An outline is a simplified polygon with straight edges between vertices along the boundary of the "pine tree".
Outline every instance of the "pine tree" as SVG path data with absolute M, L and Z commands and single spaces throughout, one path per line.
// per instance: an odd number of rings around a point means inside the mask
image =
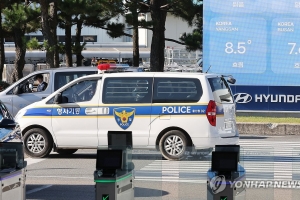
M 195 17 L 195 16 L 199 11 L 200 6 L 199 1 L 191 0 L 150 0 L 149 4 L 144 4 L 149 6 L 151 17 L 153 21 L 153 25 L 152 29 L 153 33 L 151 46 L 150 65 L 151 71 L 164 71 L 164 64 L 165 34 L 165 25 L 167 13 L 171 14 L 186 21 L 191 26 Z
M 41 12 L 40 11 L 41 23 L 41 30 L 45 40 L 44 42 L 44 46 L 46 50 L 46 60 L 47 66 L 48 64 L 50 68 L 55 68 L 59 67 L 59 49 L 57 41 L 57 7 L 58 1 L 56 0 L 34 0 L 39 3 Z
M 2 10 L 4 7 L 5 6 L 4 1 L 1 1 L 0 4 L 0 75 L 4 72 L 3 71 L 5 60 L 5 56 L 4 41 L 4 37 L 2 25 Z M 2 76 L 0 76 L 0 81 L 1 79 L 2 81 Z
M 186 43 L 183 41 L 178 41 L 173 39 L 165 38 L 165 25 L 166 21 L 167 13 L 184 20 L 190 25 L 192 25 L 196 14 L 199 12 L 201 5 L 199 0 L 125 0 L 124 7 L 128 10 L 132 9 L 130 15 L 127 14 L 126 21 L 131 26 L 134 31 L 137 27 L 152 30 L 153 33 L 152 38 L 150 60 L 150 65 L 151 71 L 164 71 L 164 61 L 165 41 L 171 41 L 183 45 Z M 131 37 L 136 33 L 132 35 L 125 33 L 125 25 L 120 24 L 112 23 L 107 25 L 108 33 L 111 37 L 119 37 L 123 35 Z M 138 13 L 143 13 L 145 14 L 150 13 L 151 17 L 151 21 L 146 22 L 145 20 L 138 21 L 138 26 L 136 26 L 135 20 L 137 20 L 138 16 L 133 14 L 136 9 Z M 134 49 L 138 49 L 138 45 L 135 39 L 134 41 L 133 39 Z M 137 5 L 137 9 L 133 6 Z M 135 61 L 139 59 L 134 58 Z M 130 22 L 129 18 L 132 18 Z
M 199 12 L 197 12 L 194 24 L 197 27 L 191 32 L 193 33 L 183 33 L 181 37 L 179 39 L 183 42 L 184 42 L 188 51 L 194 51 L 198 50 L 202 51 L 203 45 L 202 47 L 203 41 L 203 11 L 202 2 L 201 4 L 202 6 L 200 7 L 199 8 Z
M 8 32 L 3 28 L 2 21 L 3 20 L 2 13 L 3 9 L 10 5 L 16 2 L 19 2 L 16 0 L 1 0 L 0 3 L 0 74 L 4 73 L 3 72 L 4 65 L 5 61 L 5 56 L 4 39 L 7 35 L 8 37 Z M 2 80 L 2 76 L 0 76 L 0 80 Z
M 15 3 L 4 9 L 3 10 L 4 20 L 3 24 L 3 28 L 12 33 L 15 45 L 16 51 L 15 65 L 14 70 L 12 74 L 12 81 L 14 82 L 18 80 L 24 76 L 22 72 L 24 68 L 25 62 L 26 46 L 25 33 L 31 32 L 37 30 L 36 23 L 31 23 L 36 20 L 40 13 L 39 8 L 34 5 L 29 5 L 28 1 L 23 2 Z
M 85 43 L 81 44 L 80 40 L 81 36 L 81 31 L 83 26 L 94 27 L 100 27 L 105 26 L 108 22 L 112 18 L 118 15 L 117 5 L 123 0 L 113 0 L 115 1 L 107 0 L 63 0 L 58 4 L 59 10 L 59 27 L 65 29 L 65 52 L 66 56 L 67 66 L 71 66 L 72 53 L 76 54 L 77 62 L 77 66 L 81 66 L 83 57 L 81 54 L 82 50 L 84 49 Z M 76 26 L 75 46 L 72 42 L 71 28 L 74 24 Z

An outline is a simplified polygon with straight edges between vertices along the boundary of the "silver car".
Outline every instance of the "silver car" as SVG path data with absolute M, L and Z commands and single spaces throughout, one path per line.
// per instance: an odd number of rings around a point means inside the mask
M 13 84 L 0 93 L 0 99 L 5 105 L 14 117 L 20 109 L 28 105 L 41 100 L 45 98 L 52 93 L 58 89 L 71 81 L 80 77 L 88 75 L 97 73 L 97 67 L 63 67 L 61 68 L 55 68 L 44 70 L 36 71 L 30 74 L 18 81 Z M 42 83 L 35 78 L 40 76 L 42 74 Z M 40 84 L 43 84 L 44 87 L 40 87 Z

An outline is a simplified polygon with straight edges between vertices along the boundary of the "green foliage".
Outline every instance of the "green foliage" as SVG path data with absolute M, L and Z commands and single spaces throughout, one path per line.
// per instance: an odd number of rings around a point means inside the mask
M 10 84 L 6 82 L 2 81 L 0 81 L 0 92 L 4 91 L 6 88 L 10 86 Z
M 79 44 L 76 43 L 72 45 L 72 53 L 74 54 L 78 54 L 82 52 L 82 51 L 86 49 L 85 46 L 86 46 L 86 42 L 82 43 L 84 44 L 77 43 Z
M 2 10 L 4 22 L 3 20 L 3 28 L 7 31 L 12 33 L 14 28 L 24 28 L 27 33 L 36 31 L 39 25 L 37 25 L 38 21 L 38 17 L 40 13 L 40 9 L 38 8 L 36 4 L 30 5 L 32 6 L 27 6 L 23 3 L 15 3 L 8 7 L 7 7 Z
M 122 36 L 124 35 L 125 25 L 126 24 L 120 23 L 116 23 L 112 22 L 112 23 L 107 24 L 107 27 L 108 31 L 107 32 L 109 36 L 113 38 L 117 38 Z
M 65 54 L 65 45 L 63 43 L 59 43 L 58 46 L 58 50 L 59 54 Z
M 193 23 L 196 14 L 202 13 L 202 1 L 198 0 L 168 0 L 168 4 L 169 5 L 162 9 L 167 11 L 169 12 L 176 17 L 178 17 L 186 21 L 191 26 Z
M 202 38 L 203 40 L 202 30 L 198 29 L 194 29 L 192 33 L 187 33 L 189 34 L 184 33 L 179 39 L 185 43 L 186 47 L 187 50 L 190 51 L 202 50 Z
M 185 33 L 179 38 L 180 40 L 181 41 L 185 43 L 186 47 L 187 50 L 190 51 L 202 50 L 203 38 L 203 9 L 202 4 L 198 4 L 200 5 L 199 12 L 197 13 L 193 22 L 196 27 L 197 28 L 193 30 L 192 33 Z
M 26 45 L 27 49 L 32 50 L 38 50 L 43 49 L 43 45 L 39 44 L 38 40 L 35 38 L 30 39 L 32 40 L 27 41 Z
M 263 117 L 255 116 L 237 116 L 236 121 L 240 123 L 250 123 L 248 122 L 255 123 L 276 123 L 293 124 L 300 124 L 300 118 L 284 117 L 274 117 L 270 115 L 270 116 Z

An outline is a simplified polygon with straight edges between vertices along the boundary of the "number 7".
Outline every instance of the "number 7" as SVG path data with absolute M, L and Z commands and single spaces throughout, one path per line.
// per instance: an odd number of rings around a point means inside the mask
M 296 44 L 297 43 L 288 43 L 288 45 L 292 45 L 292 48 L 289 54 L 292 54 L 295 48 Z

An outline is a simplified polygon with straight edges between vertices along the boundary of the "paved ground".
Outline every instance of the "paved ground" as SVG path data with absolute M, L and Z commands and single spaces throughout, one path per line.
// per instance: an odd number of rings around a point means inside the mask
M 157 152 L 151 151 L 136 151 L 133 154 L 133 161 L 135 165 L 135 199 L 169 199 L 176 200 L 207 199 L 206 185 L 206 172 L 210 165 L 209 157 L 204 158 L 192 157 L 190 159 L 177 162 L 164 160 Z M 81 150 L 73 155 L 66 158 L 54 153 L 47 159 L 35 159 L 27 158 L 28 162 L 27 185 L 27 200 L 84 200 L 95 199 L 95 191 L 93 179 L 93 172 L 95 168 L 95 157 L 96 155 L 94 150 Z M 294 136 L 288 137 L 272 137 L 247 136 L 241 137 L 242 157 L 241 162 L 247 171 L 247 180 L 260 181 L 260 180 L 271 181 L 277 180 L 278 181 L 300 180 L 300 148 L 299 137 Z M 300 199 L 300 189 L 289 189 L 260 188 L 258 189 L 247 189 L 246 196 L 246 200 L 251 200 L 255 199 L 260 200 L 277 199 L 279 200 Z

